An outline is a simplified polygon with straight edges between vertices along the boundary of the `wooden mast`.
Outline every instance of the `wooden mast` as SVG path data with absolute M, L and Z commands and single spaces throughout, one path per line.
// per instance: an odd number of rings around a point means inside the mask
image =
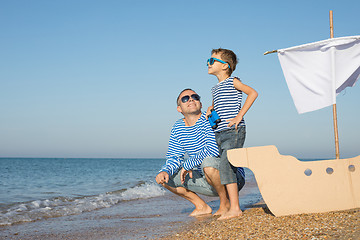
M 340 159 L 339 146 L 338 128 L 337 123 L 337 111 L 336 104 L 337 103 L 333 104 L 333 119 L 334 129 L 335 143 L 336 159 Z M 333 12 L 334 11 L 330 10 L 330 38 L 334 38 L 333 25 Z M 274 51 L 268 51 L 263 54 L 265 55 L 277 52 L 277 50 L 272 50 Z
M 338 159 L 340 158 L 339 147 L 338 127 L 337 124 L 337 111 L 336 104 L 337 103 L 333 104 L 333 119 L 334 127 L 335 145 L 336 155 L 336 159 Z M 331 9 L 329 14 L 330 20 L 330 38 L 334 38 L 333 23 L 333 13 Z

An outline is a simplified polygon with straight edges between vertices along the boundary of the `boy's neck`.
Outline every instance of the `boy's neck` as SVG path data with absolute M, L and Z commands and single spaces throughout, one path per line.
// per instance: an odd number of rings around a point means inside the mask
M 226 73 L 222 73 L 222 72 L 216 75 L 216 76 L 219 82 L 221 82 L 225 80 L 231 76 Z

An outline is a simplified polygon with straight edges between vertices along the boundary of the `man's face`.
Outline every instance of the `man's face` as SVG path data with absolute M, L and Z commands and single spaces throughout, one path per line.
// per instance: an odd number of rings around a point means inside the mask
M 184 115 L 189 114 L 197 114 L 201 113 L 201 109 L 202 105 L 200 101 L 201 100 L 196 100 L 191 97 L 191 95 L 196 94 L 195 92 L 190 90 L 186 90 L 180 95 L 179 100 L 179 105 L 177 108 L 178 111 Z M 182 98 L 185 96 L 189 96 L 189 100 L 184 103 L 182 102 Z

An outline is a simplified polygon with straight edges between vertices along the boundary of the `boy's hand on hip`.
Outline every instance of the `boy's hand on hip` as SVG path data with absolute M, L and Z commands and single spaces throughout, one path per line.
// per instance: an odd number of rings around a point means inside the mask
M 228 127 L 233 127 L 231 126 L 235 125 L 235 129 L 237 129 L 238 126 L 242 119 L 242 118 L 241 116 L 237 116 L 237 117 L 230 119 L 227 120 L 228 123 L 229 121 Z

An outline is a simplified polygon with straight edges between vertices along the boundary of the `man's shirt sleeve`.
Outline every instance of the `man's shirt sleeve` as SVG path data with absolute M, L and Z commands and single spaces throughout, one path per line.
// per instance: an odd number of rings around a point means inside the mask
M 169 142 L 168 151 L 166 155 L 166 159 L 167 159 L 165 164 L 159 172 L 164 171 L 168 173 L 170 177 L 171 176 L 177 172 L 180 168 L 181 165 L 184 160 L 185 152 L 184 148 L 181 145 L 176 136 L 176 134 L 173 127 L 171 131 L 170 139 Z

